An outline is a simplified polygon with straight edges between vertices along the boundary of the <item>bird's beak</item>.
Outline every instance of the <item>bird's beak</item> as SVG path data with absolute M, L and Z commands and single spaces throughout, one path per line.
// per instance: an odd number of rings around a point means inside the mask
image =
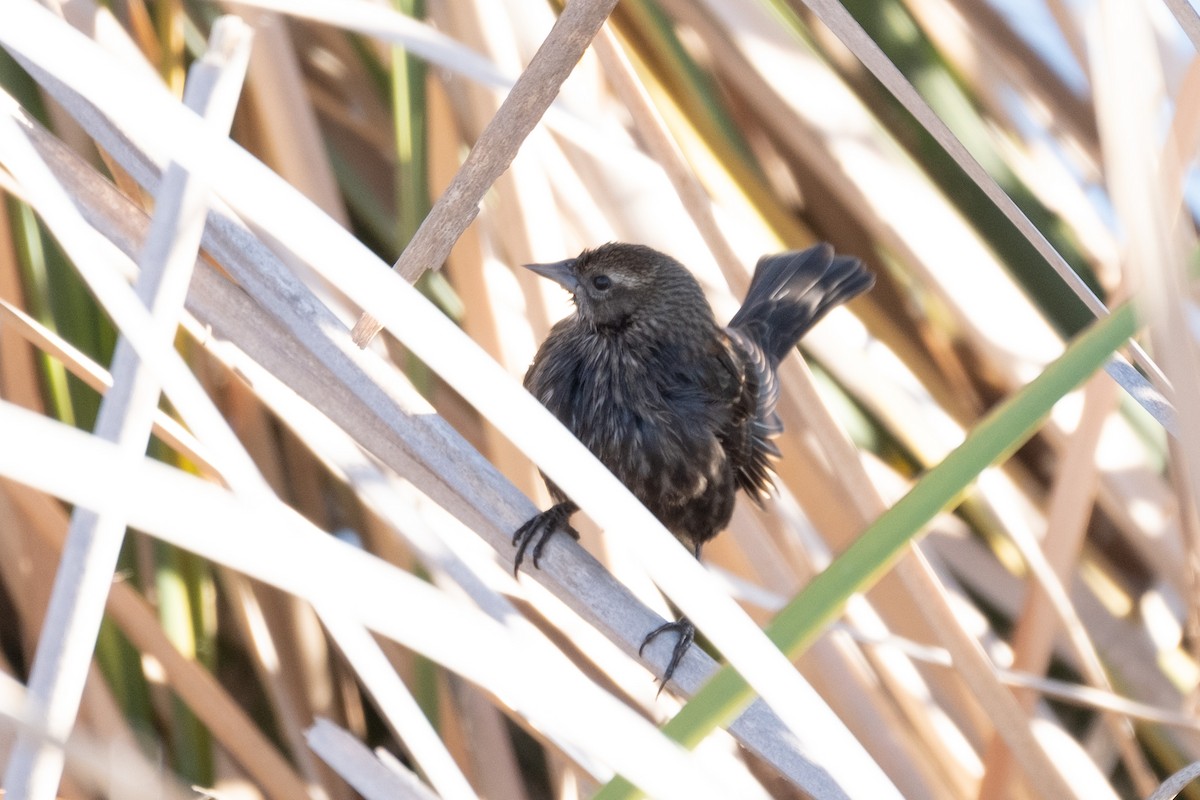
M 578 288 L 579 282 L 574 272 L 574 268 L 576 264 L 576 259 L 573 258 L 546 264 L 529 264 L 523 265 L 528 269 L 559 284 L 568 291 L 574 294 Z

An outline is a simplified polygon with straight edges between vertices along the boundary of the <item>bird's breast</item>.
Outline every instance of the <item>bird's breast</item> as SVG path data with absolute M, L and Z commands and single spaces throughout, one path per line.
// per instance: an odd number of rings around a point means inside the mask
M 704 380 L 706 364 L 699 363 L 684 350 L 658 348 L 651 351 L 626 346 L 617 338 L 594 337 L 548 340 L 526 379 L 530 390 L 678 537 L 694 543 L 706 540 L 724 527 L 732 510 L 735 486 L 730 462 L 719 434 L 727 413 L 715 410 Z
M 697 403 L 696 392 L 677 377 L 689 373 L 678 364 L 651 363 L 640 354 L 622 347 L 600 348 L 582 367 L 581 378 L 573 383 L 575 394 L 568 401 L 571 410 L 569 426 L 579 439 L 652 510 L 688 502 L 721 484 L 727 458 L 702 403 Z

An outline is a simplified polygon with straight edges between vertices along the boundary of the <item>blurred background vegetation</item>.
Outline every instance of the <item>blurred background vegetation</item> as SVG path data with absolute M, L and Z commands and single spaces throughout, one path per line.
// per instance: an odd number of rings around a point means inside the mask
M 880 277 L 875 290 L 823 323 L 802 345 L 818 395 L 804 394 L 809 374 L 796 358 L 784 370 L 778 496 L 765 511 L 741 505 L 729 532 L 710 545 L 705 560 L 761 624 L 867 525 L 1002 401 L 1038 375 L 1097 315 L 1045 257 L 1048 247 L 1110 308 L 1132 295 L 1128 235 L 1112 200 L 1090 60 L 1105 57 L 1095 29 L 1101 3 L 1054 0 L 846 0 L 847 17 L 821 18 L 801 0 L 621 0 L 605 31 L 624 61 L 589 51 L 446 261 L 422 274 L 416 287 L 518 380 L 567 298 L 516 267 L 561 258 L 611 239 L 645 241 L 693 267 L 723 319 L 732 312 L 758 254 L 826 241 L 867 261 Z M 1194 505 L 1178 454 L 1160 425 L 1102 373 L 1062 402 L 1031 441 L 1012 433 L 1013 455 L 920 532 L 922 557 L 941 590 L 930 597 L 905 572 L 890 572 L 854 602 L 840 624 L 796 663 L 906 797 L 1051 797 L 1015 764 L 972 680 L 1001 681 L 1032 720 L 1036 743 L 1082 796 L 1141 797 L 1178 767 L 1197 760 Z M 128 60 L 134 52 L 179 97 L 190 66 L 204 54 L 214 19 L 235 12 L 254 28 L 252 59 L 230 136 L 390 264 L 398 258 L 500 104 L 506 90 L 481 83 L 461 51 L 446 49 L 432 62 L 396 44 L 381 14 L 417 19 L 493 64 L 492 79 L 519 76 L 561 9 L 543 0 L 397 0 L 387 3 L 221 4 L 188 0 L 65 3 L 64 21 Z M 117 575 L 126 612 L 105 615 L 79 724 L 96 741 L 127 740 L 183 786 L 210 787 L 213 797 L 281 797 L 297 785 L 310 797 L 355 798 L 351 785 L 307 748 L 303 731 L 324 718 L 421 771 L 307 602 L 132 529 L 123 544 Z M 0 391 L 4 399 L 90 432 L 102 398 L 80 364 L 109 365 L 118 333 L 13 177 L 0 167 Z M 601 786 L 585 753 L 564 749 L 495 696 L 420 653 L 384 640 L 382 648 L 475 793 L 490 798 L 589 797 Z M 425 561 L 289 419 L 283 418 L 190 327 L 176 338 L 182 352 L 277 495 L 318 527 L 441 587 Z M 71 508 L 7 477 L 0 482 L 0 671 L 27 682 Z M 659 723 L 677 708 L 628 657 L 592 641 L 579 617 L 539 595 L 518 605 L 606 692 Z M 448 423 L 536 503 L 547 500 L 533 464 L 432 369 L 386 332 L 377 347 Z M 155 201 L 13 58 L 0 51 L 0 85 L 25 111 L 148 213 Z M 210 681 L 240 709 L 259 746 L 275 749 L 290 777 L 271 787 L 174 681 Z M 1194 54 L 1173 17 L 1151 0 L 1149 55 L 1161 73 L 1144 84 L 1170 116 L 1191 88 Z M 865 63 L 895 66 L 1045 243 L 1033 240 Z M 990 674 L 965 677 L 925 607 L 941 604 L 989 658 Z M 654 608 L 666 608 L 625 553 L 585 526 L 583 545 Z M 652 142 L 664 130 L 716 223 L 707 231 Z M 358 315 L 335 282 L 297 268 L 302 280 L 349 326 Z M 803 796 L 762 763 L 749 759 L 763 796 Z M 195 475 L 212 473 L 157 437 L 149 455 Z M 200 668 L 184 678 L 147 648 L 152 640 Z M 106 794 L 68 769 L 64 798 Z M 620 88 L 631 75 L 650 102 L 649 113 Z M 723 237 L 736 263 L 712 251 L 711 236 Z M 1056 575 L 1064 597 L 1039 586 Z M 357 22 L 360 5 L 379 13 Z

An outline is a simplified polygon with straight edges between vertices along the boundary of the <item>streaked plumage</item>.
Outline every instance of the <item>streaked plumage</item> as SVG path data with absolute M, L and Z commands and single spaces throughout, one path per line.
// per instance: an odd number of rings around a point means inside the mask
M 525 386 L 605 464 L 677 538 L 699 556 L 701 546 L 728 525 L 739 487 L 759 502 L 773 487 L 769 461 L 779 453 L 771 439 L 783 428 L 775 411 L 778 394 L 775 369 L 804 333 L 832 308 L 869 289 L 875 280 L 858 259 L 835 255 L 828 245 L 761 258 L 742 306 L 724 329 L 718 324 L 697 282 L 677 260 L 643 245 L 610 243 L 555 264 L 528 266 L 561 284 L 573 295 L 577 312 L 556 324 L 537 353 L 525 377 Z M 546 482 L 557 505 L 527 522 L 516 534 L 517 568 L 530 545 L 535 567 L 543 544 L 556 528 L 565 528 L 575 506 L 554 484 Z

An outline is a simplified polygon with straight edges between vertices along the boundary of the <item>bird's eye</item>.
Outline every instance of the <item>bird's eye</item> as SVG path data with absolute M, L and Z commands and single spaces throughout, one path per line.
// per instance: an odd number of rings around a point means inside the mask
M 612 284 L 611 279 L 606 275 L 597 275 L 592 280 L 593 285 L 597 290 L 604 291 L 610 288 Z

